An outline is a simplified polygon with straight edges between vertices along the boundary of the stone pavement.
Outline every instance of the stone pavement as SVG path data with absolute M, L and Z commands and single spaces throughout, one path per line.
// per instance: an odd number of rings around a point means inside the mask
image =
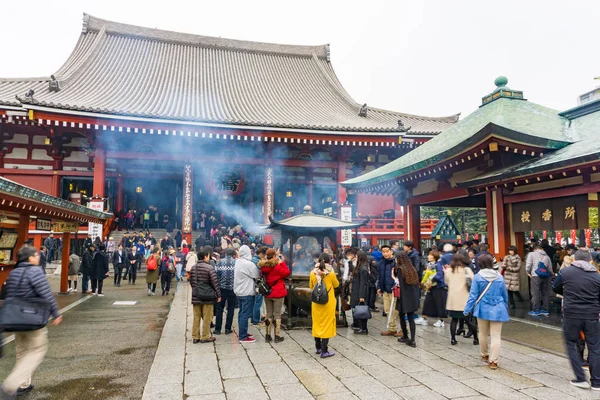
M 569 384 L 572 373 L 567 359 L 558 355 L 518 344 L 503 341 L 499 370 L 493 371 L 480 361 L 478 346 L 473 346 L 471 340 L 459 338 L 459 345 L 451 346 L 448 329 L 417 326 L 417 349 L 398 343 L 395 338 L 379 336 L 380 331 L 385 329 L 385 321 L 380 314 L 369 322 L 369 336 L 355 336 L 350 328 L 338 329 L 338 336 L 330 340 L 330 348 L 337 353 L 333 358 L 321 359 L 314 353 L 314 345 L 310 330 L 293 330 L 284 332 L 285 341 L 278 344 L 264 343 L 263 332 L 253 327 L 249 328 L 258 340 L 252 344 L 239 344 L 236 335 L 219 335 L 214 343 L 192 345 L 191 330 L 193 315 L 189 299 L 191 290 L 183 284 L 174 300 L 144 392 L 144 399 L 232 400 L 271 399 L 386 399 L 429 400 L 461 398 L 471 400 L 488 398 L 508 400 L 517 399 L 587 399 L 600 398 L 600 393 L 576 388 Z

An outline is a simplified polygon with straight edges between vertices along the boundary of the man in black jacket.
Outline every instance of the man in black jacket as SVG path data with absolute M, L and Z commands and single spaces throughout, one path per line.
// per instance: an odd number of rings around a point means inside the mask
M 88 288 L 90 275 L 92 264 L 93 257 L 95 250 L 95 246 L 92 244 L 90 244 L 87 249 L 84 253 L 82 257 L 82 261 L 80 267 L 80 272 L 82 275 L 82 293 L 91 293 Z
M 377 286 L 376 286 L 378 278 L 378 263 L 374 256 L 373 257 L 371 253 L 372 249 L 369 245 L 362 246 L 362 250 L 366 253 L 369 264 L 369 287 L 368 304 L 372 312 L 379 312 L 379 310 L 375 305 L 377 294 Z
M 553 291 L 563 295 L 563 329 L 567 351 L 576 379 L 571 381 L 574 386 L 587 389 L 590 385 L 587 381 L 582 367 L 583 361 L 577 346 L 581 331 L 583 332 L 588 349 L 589 357 L 589 370 L 591 377 L 591 388 L 600 391 L 600 324 L 599 320 L 600 310 L 600 275 L 595 267 L 591 262 L 592 258 L 589 252 L 585 250 L 579 250 L 574 254 L 575 261 L 568 267 L 562 269 L 553 283 Z
M 104 296 L 102 292 L 103 286 L 103 280 L 108 276 L 109 270 L 108 261 L 108 257 L 105 252 L 103 246 L 100 246 L 98 250 L 94 254 L 92 261 L 92 267 L 90 273 L 91 282 L 92 290 L 92 295 L 97 295 L 100 297 Z
M 114 286 L 120 287 L 121 280 L 123 268 L 126 267 L 127 261 L 127 252 L 124 250 L 123 245 L 119 244 L 117 251 L 114 251 L 112 261 L 114 269 Z
M 133 246 L 128 254 L 127 263 L 129 275 L 128 273 L 128 283 L 135 285 L 137 275 L 138 265 L 142 262 L 142 257 L 141 253 L 137 252 L 136 246 Z

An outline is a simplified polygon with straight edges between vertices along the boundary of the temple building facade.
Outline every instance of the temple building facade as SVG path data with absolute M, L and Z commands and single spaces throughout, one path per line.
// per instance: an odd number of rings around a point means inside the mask
M 338 80 L 332 66 L 329 45 L 317 46 L 284 45 L 215 38 L 134 26 L 85 15 L 79 41 L 61 68 L 48 77 L 0 80 L 0 176 L 60 198 L 95 203 L 94 208 L 112 212 L 154 206 L 175 218 L 186 233 L 190 230 L 193 213 L 221 204 L 234 209 L 241 207 L 254 221 L 267 222 L 269 215 L 299 214 L 305 205 L 310 205 L 315 213 L 336 216 L 342 203 L 352 202 L 354 216 L 382 217 L 385 210 L 400 210 L 398 200 L 352 190 L 351 199 L 339 183 L 357 177 L 410 153 L 458 121 L 458 116 L 426 117 L 379 109 L 354 101 Z

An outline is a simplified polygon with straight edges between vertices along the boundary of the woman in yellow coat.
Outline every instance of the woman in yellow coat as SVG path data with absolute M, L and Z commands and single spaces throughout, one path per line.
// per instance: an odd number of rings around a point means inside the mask
M 313 302 L 311 307 L 312 321 L 312 335 L 315 339 L 316 354 L 320 354 L 321 358 L 332 357 L 335 353 L 328 349 L 329 338 L 336 336 L 336 318 L 335 314 L 336 308 L 336 298 L 334 292 L 339 285 L 337 277 L 330 263 L 331 259 L 328 254 L 322 253 L 315 267 L 310 274 L 310 288 L 311 290 L 322 280 L 328 293 L 328 302 L 325 304 L 318 304 Z

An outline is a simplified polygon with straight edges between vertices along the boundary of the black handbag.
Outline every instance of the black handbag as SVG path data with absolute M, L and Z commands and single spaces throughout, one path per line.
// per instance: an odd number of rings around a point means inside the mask
M 40 329 L 47 325 L 50 315 L 50 305 L 45 299 L 34 297 L 30 298 L 26 297 L 12 297 L 9 293 L 0 308 L 0 331 L 13 332 L 19 332 L 30 331 Z M 17 287 L 21 286 L 22 282 L 30 267 L 26 267 L 26 269 L 23 273 Z
M 367 320 L 372 318 L 371 312 L 369 306 L 365 304 L 359 304 L 354 307 L 353 318 L 357 320 Z
M 200 301 L 205 302 L 213 302 L 217 300 L 216 290 L 207 282 L 198 282 L 198 271 L 196 271 L 196 276 L 195 285 L 192 293 L 192 297 Z

